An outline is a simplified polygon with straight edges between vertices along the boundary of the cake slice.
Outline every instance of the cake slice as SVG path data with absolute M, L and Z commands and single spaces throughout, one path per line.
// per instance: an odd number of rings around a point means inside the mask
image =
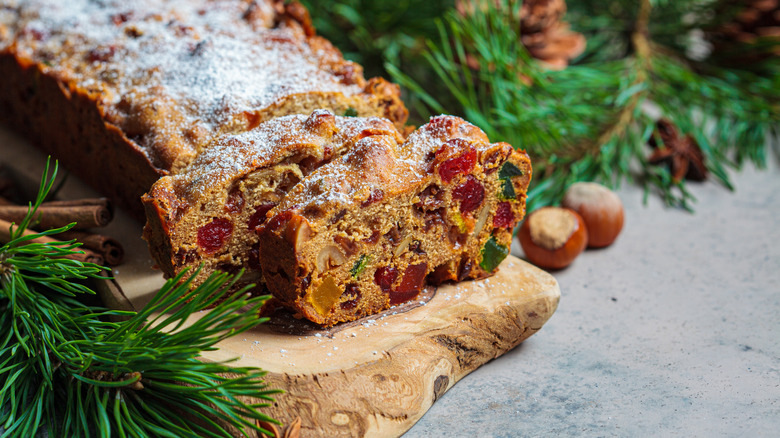
M 526 191 L 532 174 L 529 157 L 505 143 L 490 144 L 482 130 L 456 117 L 438 115 L 404 141 L 381 132 L 360 138 L 348 152 L 315 170 L 292 189 L 267 215 L 267 220 L 258 226 L 260 263 L 267 286 L 280 303 L 315 323 L 327 326 L 373 314 L 417 297 L 425 284 L 486 277 L 492 274 L 509 251 L 513 228 L 524 215 Z
M 379 78 L 365 80 L 360 65 L 344 60 L 340 52 L 324 39 L 315 35 L 305 8 L 298 3 L 275 0 L 26 0 L 0 0 L 0 120 L 29 138 L 95 188 L 108 195 L 132 213 L 142 213 L 140 198 L 160 176 L 178 172 L 202 149 L 219 136 L 246 131 L 271 118 L 291 114 L 309 114 L 316 109 L 328 109 L 338 115 L 382 116 L 402 128 L 408 114 L 399 97 L 399 88 Z
M 255 229 L 266 221 L 266 213 L 282 200 L 288 191 L 314 170 L 349 150 L 363 137 L 378 134 L 400 141 L 401 135 L 389 120 L 376 118 L 340 117 L 324 110 L 318 110 L 307 116 L 297 115 L 278 117 L 242 133 L 222 136 L 207 147 L 184 169 L 177 174 L 161 177 L 143 198 L 147 219 L 144 234 L 156 263 L 168 278 L 186 269 L 204 265 L 196 284 L 216 270 L 234 273 L 243 268 L 248 269 L 240 283 L 262 282 L 259 260 L 259 242 Z

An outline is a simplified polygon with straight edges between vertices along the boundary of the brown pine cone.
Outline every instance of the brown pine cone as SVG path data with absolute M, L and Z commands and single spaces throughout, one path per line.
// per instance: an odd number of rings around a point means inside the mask
M 566 12 L 566 4 L 564 0 L 525 0 L 522 5 L 520 10 L 521 26 L 521 34 L 530 34 L 544 32 L 558 24 Z
M 780 0 L 741 0 L 737 1 L 723 0 L 716 8 L 716 14 L 730 13 L 734 14 L 733 19 L 707 32 L 707 36 L 713 46 L 713 57 L 731 65 L 743 65 L 761 61 L 773 56 L 780 56 Z M 735 15 L 734 8 L 740 8 Z
M 562 69 L 566 67 L 571 59 L 581 54 L 584 50 L 586 45 L 586 41 L 583 35 L 579 33 L 571 31 L 566 23 L 557 23 L 555 26 L 542 33 L 527 35 L 522 36 L 522 41 L 531 55 L 535 58 L 543 62 L 549 67 L 553 69 Z
M 566 4 L 564 0 L 525 0 L 520 9 L 517 19 L 522 43 L 533 57 L 541 61 L 550 68 L 557 69 L 564 69 L 570 60 L 581 54 L 585 50 L 586 41 L 583 35 L 570 30 L 568 24 L 561 21 L 566 11 Z M 489 8 L 504 8 L 503 3 L 497 0 L 458 0 L 455 7 L 462 15 L 467 16 L 472 14 L 476 7 Z M 479 62 L 470 54 L 467 58 L 468 65 L 473 69 L 479 69 Z

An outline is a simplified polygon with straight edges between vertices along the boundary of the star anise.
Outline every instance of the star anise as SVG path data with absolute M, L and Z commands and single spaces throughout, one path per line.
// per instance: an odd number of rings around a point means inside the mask
M 679 183 L 683 178 L 696 181 L 704 181 L 707 177 L 707 169 L 704 161 L 705 157 L 698 144 L 690 135 L 682 136 L 675 125 L 670 120 L 661 119 L 656 122 L 656 130 L 647 142 L 655 149 L 648 158 L 649 164 L 666 164 L 669 168 L 674 182 Z M 657 142 L 659 137 L 662 143 Z

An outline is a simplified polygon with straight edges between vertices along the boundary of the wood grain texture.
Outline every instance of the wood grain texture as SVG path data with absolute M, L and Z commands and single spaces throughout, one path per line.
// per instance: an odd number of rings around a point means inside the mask
M 236 365 L 258 366 L 268 371 L 266 379 L 270 387 L 284 389 L 267 413 L 288 426 L 300 418 L 300 437 L 388 437 L 401 435 L 420 419 L 430 406 L 460 379 L 483 364 L 507 352 L 540 329 L 556 310 L 560 295 L 558 284 L 551 275 L 510 255 L 495 276 L 482 280 L 442 286 L 435 290 L 429 290 L 416 301 L 376 316 L 326 329 L 293 318 L 282 312 L 275 314 L 270 322 L 220 344 L 219 350 L 206 353 L 205 360 L 222 360 L 239 357 Z M 128 292 L 131 303 L 135 298 Z

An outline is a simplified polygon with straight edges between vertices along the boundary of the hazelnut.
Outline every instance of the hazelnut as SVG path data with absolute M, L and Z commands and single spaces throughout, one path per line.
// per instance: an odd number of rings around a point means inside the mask
M 624 220 L 624 210 L 621 200 L 613 191 L 602 185 L 591 182 L 578 182 L 570 186 L 567 190 L 562 201 L 562 207 L 571 209 L 580 214 L 586 225 L 588 232 L 588 247 L 597 248 L 605 247 L 613 243 L 622 229 Z
M 311 235 L 311 228 L 307 219 L 299 214 L 292 214 L 290 219 L 286 224 L 282 234 L 287 242 L 289 242 L 297 251 L 301 245 L 310 239 Z
M 522 247 L 528 260 L 539 267 L 551 269 L 560 269 L 569 265 L 585 248 L 587 244 L 587 229 L 581 216 L 572 210 L 558 207 L 545 207 L 530 213 L 519 230 L 518 237 Z
M 330 268 L 341 265 L 346 261 L 345 257 L 337 246 L 333 245 L 325 245 L 318 254 L 316 260 L 317 273 L 321 273 Z

